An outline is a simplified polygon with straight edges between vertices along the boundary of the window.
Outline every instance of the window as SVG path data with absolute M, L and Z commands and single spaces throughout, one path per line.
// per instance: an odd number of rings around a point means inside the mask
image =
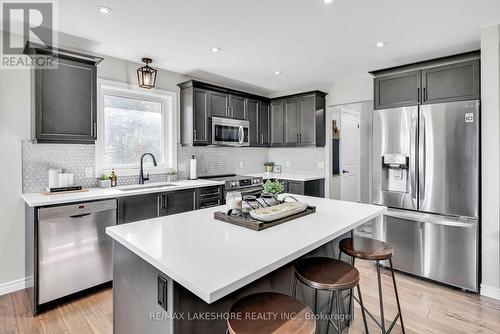
M 138 173 L 139 161 L 143 153 L 150 152 L 156 157 L 159 167 L 149 172 L 164 172 L 167 167 L 173 167 L 175 159 L 175 133 L 173 116 L 175 93 L 157 90 L 152 93 L 119 84 L 112 85 L 108 84 L 100 84 L 100 91 L 99 128 L 96 152 L 97 169 L 99 174 L 115 169 L 120 175 L 133 175 Z

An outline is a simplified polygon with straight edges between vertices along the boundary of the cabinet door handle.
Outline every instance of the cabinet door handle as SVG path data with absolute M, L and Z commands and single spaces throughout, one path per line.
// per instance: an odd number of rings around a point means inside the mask
M 420 88 L 417 88 L 417 102 L 420 103 Z
M 196 192 L 197 191 L 193 192 L 193 210 L 196 210 Z
M 263 134 L 261 134 L 261 145 L 263 145 L 264 141 Z
M 426 87 L 423 88 L 424 94 L 424 96 L 423 101 L 426 102 L 427 100 L 427 92 Z
M 302 134 L 299 134 L 299 143 L 302 143 Z
M 97 138 L 97 123 L 95 122 L 93 122 L 92 136 L 95 138 Z
M 158 195 L 157 198 L 157 217 L 160 217 L 161 201 L 160 199 L 161 195 Z
M 193 130 L 194 138 L 195 141 L 197 138 L 197 131 L 195 130 Z

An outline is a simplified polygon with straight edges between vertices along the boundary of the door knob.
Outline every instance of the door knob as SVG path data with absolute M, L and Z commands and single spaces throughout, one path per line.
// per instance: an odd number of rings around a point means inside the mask
M 348 173 L 350 172 L 347 170 L 343 170 L 342 173 L 345 173 L 343 174 Z

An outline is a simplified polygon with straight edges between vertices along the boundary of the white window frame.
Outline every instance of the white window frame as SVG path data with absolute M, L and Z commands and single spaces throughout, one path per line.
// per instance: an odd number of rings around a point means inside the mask
M 162 157 L 155 157 L 159 160 L 163 160 L 155 167 L 144 167 L 146 173 L 157 174 L 165 173 L 170 169 L 177 170 L 177 111 L 177 92 L 165 90 L 155 88 L 147 91 L 132 84 L 102 79 L 98 79 L 98 94 L 97 137 L 95 149 L 95 154 L 96 166 L 95 170 L 97 178 L 103 174 L 109 174 L 113 168 L 117 176 L 132 176 L 139 175 L 140 171 L 140 162 L 125 165 L 107 166 L 104 163 L 104 147 L 105 143 L 104 136 L 104 95 L 109 95 L 122 96 L 127 98 L 131 98 L 149 100 L 162 103 L 162 138 L 161 143 Z

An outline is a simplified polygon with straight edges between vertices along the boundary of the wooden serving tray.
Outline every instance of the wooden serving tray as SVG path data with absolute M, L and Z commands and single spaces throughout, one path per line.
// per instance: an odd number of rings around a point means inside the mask
M 268 222 L 259 221 L 254 219 L 247 213 L 246 217 L 227 215 L 226 213 L 218 211 L 214 213 L 214 219 L 222 221 L 239 226 L 257 231 L 260 231 L 283 223 L 305 216 L 316 212 L 316 206 L 308 206 L 306 210 L 296 214 L 280 219 Z

